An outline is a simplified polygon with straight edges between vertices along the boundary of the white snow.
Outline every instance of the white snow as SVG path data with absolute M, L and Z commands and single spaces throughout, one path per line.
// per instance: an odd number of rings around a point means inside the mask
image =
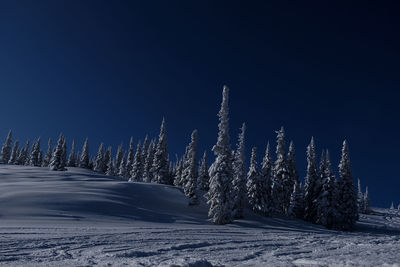
M 362 215 L 355 232 L 342 232 L 327 230 L 322 227 L 297 220 L 282 218 L 264 218 L 245 211 L 245 219 L 224 226 L 211 224 L 207 218 L 207 205 L 203 202 L 198 206 L 188 206 L 188 201 L 181 190 L 171 186 L 142 183 L 130 183 L 78 168 L 70 168 L 65 172 L 50 171 L 46 168 L 0 165 L 0 265 L 9 266 L 169 266 L 353 266 L 398 266 L 400 262 L 400 216 L 397 212 L 384 209 L 374 209 L 374 215 Z

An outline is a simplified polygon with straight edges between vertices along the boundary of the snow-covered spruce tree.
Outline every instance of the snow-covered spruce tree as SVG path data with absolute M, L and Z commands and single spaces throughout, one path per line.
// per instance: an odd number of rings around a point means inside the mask
M 258 168 L 258 164 L 256 158 L 257 151 L 255 147 L 253 147 L 251 157 L 249 170 L 247 174 L 247 198 L 250 206 L 252 210 L 258 213 L 264 213 L 265 202 L 264 201 L 264 193 L 262 190 L 262 178 Z
M 166 134 L 165 119 L 163 119 L 162 122 L 160 130 L 159 138 L 154 156 L 152 171 L 154 174 L 154 179 L 157 183 L 164 184 L 168 184 L 169 182 L 169 171 L 168 152 L 168 148 Z
M 40 144 L 40 136 L 34 144 L 30 155 L 30 165 L 33 166 L 40 166 L 39 163 Z
M 293 141 L 291 141 L 289 147 L 287 157 L 287 164 L 289 173 L 290 181 L 292 188 L 297 181 L 298 185 L 300 182 L 296 164 L 295 155 L 295 149 Z
M 182 161 L 182 165 L 183 163 L 182 169 L 183 169 L 180 181 L 179 180 L 178 186 L 180 186 L 184 187 L 187 181 L 186 180 L 186 176 L 184 174 L 184 170 L 187 169 L 188 160 L 189 154 L 189 146 L 186 146 L 184 156 L 183 154 Z
M 335 177 L 332 171 L 332 168 L 328 151 L 327 151 L 324 159 L 324 163 L 322 164 L 323 168 L 321 171 L 322 179 L 321 191 L 318 198 L 317 203 L 317 223 L 323 225 L 329 229 L 337 228 L 337 224 L 340 215 L 338 209 L 338 205 L 336 183 Z
M 185 195 L 189 198 L 189 205 L 194 205 L 198 204 L 197 188 L 198 184 L 197 185 L 198 175 L 198 158 L 197 154 L 198 140 L 198 134 L 197 130 L 194 130 L 191 135 L 191 141 L 189 145 L 189 152 L 187 160 L 186 169 L 183 170 L 183 174 L 185 177 L 186 183 L 184 186 L 184 191 Z
M 316 160 L 316 156 L 314 138 L 312 138 L 310 143 L 307 148 L 307 172 L 305 180 L 304 191 L 305 208 L 304 215 L 304 219 L 308 221 L 315 222 L 316 220 L 317 209 L 316 206 L 316 201 L 318 197 L 317 192 L 315 192 L 316 185 L 319 179 L 317 165 Z
M 17 159 L 17 165 L 24 165 L 25 162 L 27 157 L 27 152 L 29 148 L 30 143 L 29 139 L 28 141 L 26 141 L 25 147 L 21 149 Z
M 142 162 L 142 166 L 144 167 L 147 155 L 149 143 L 149 140 L 148 135 L 146 135 L 141 149 L 142 153 L 141 158 Z
M 156 146 L 155 144 L 155 140 L 152 140 L 149 145 L 148 148 L 145 161 L 144 168 L 143 178 L 145 182 L 149 183 L 153 181 L 153 177 L 152 166 L 154 158 L 155 150 Z
M 241 133 L 239 134 L 237 148 L 235 152 L 234 157 L 233 165 L 234 175 L 232 183 L 233 210 L 232 210 L 234 218 L 243 218 L 243 210 L 245 205 L 246 197 L 246 182 L 245 149 L 245 135 L 246 127 L 245 123 L 242 124 Z
M 39 150 L 38 159 L 38 165 L 39 167 L 42 166 L 43 160 L 43 151 L 41 150 Z
M 42 165 L 42 167 L 48 167 L 51 160 L 52 154 L 52 140 L 53 139 L 49 138 L 48 143 L 48 148 L 43 160 Z
M 127 172 L 126 168 L 126 164 L 127 160 L 126 152 L 124 152 L 124 154 L 121 160 L 121 162 L 118 168 L 118 173 L 116 174 L 120 177 L 125 178 L 127 176 L 126 172 Z
M 132 172 L 132 167 L 134 159 L 135 152 L 134 149 L 134 144 L 133 137 L 131 137 L 130 140 L 128 153 L 127 157 L 126 168 L 126 178 L 130 178 L 131 170 Z
M 358 187 L 357 196 L 358 212 L 359 214 L 364 213 L 365 213 L 364 206 L 365 208 L 364 201 L 364 196 L 362 191 L 360 179 L 358 179 Z
M 357 196 L 356 190 L 353 181 L 352 171 L 351 169 L 349 153 L 348 144 L 346 140 L 343 142 L 342 155 L 341 160 L 339 166 L 339 170 L 340 178 L 338 186 L 339 186 L 339 210 L 341 213 L 340 228 L 343 230 L 353 230 L 355 224 L 358 217 Z
M 1 162 L 7 164 L 10 159 L 11 155 L 12 143 L 12 132 L 11 129 L 8 133 L 7 137 L 2 147 L 1 154 Z
M 90 168 L 89 163 L 90 165 L 89 149 L 88 138 L 86 138 L 83 146 L 81 156 L 80 155 L 79 167 L 88 169 Z
M 60 134 L 60 136 L 58 140 L 57 145 L 55 148 L 51 158 L 49 166 L 50 170 L 57 171 L 64 171 L 65 169 L 62 165 L 62 159 L 63 149 L 64 139 L 62 134 Z
M 108 152 L 109 156 L 105 158 L 107 158 L 107 162 L 106 164 L 107 170 L 106 168 L 105 174 L 109 176 L 115 176 L 115 171 L 114 162 L 112 156 L 112 149 L 110 146 L 107 150 L 107 154 Z
M 109 146 L 104 154 L 104 158 L 103 161 L 104 163 L 102 171 L 104 173 L 106 173 L 108 168 L 108 165 L 107 165 L 111 158 L 112 161 L 112 148 L 113 147 Z
M 75 149 L 75 140 L 72 141 L 72 142 L 70 154 L 69 153 L 67 164 L 68 167 L 76 167 L 76 161 L 75 156 L 76 158 Z
M 65 168 L 67 165 L 67 145 L 65 136 L 63 136 L 62 152 L 61 157 L 61 168 L 65 169 Z
M 119 168 L 120 165 L 123 157 L 123 147 L 121 143 L 118 147 L 115 159 L 115 164 L 116 168 Z
M 220 122 L 218 126 L 219 130 L 217 143 L 212 149 L 216 157 L 213 167 L 212 176 L 210 176 L 210 188 L 207 195 L 208 199 L 208 203 L 210 206 L 208 215 L 215 224 L 226 224 L 232 222 L 233 218 L 231 210 L 232 208 L 232 197 L 231 199 L 233 173 L 232 166 L 232 156 L 230 144 L 229 129 L 229 107 L 228 103 L 229 99 L 229 91 L 228 87 L 224 86 L 221 108 L 218 114 Z
M 75 166 L 78 167 L 79 165 L 81 155 L 79 150 L 75 155 Z
M 131 169 L 130 177 L 129 181 L 134 182 L 141 182 L 143 177 L 142 154 L 142 147 L 140 141 L 138 143 L 132 166 L 132 171 Z
M 366 214 L 369 214 L 371 211 L 370 203 L 370 199 L 368 191 L 368 187 L 366 187 L 366 190 L 364 196 L 364 209 Z
M 174 177 L 174 185 L 177 186 L 181 186 L 180 181 L 181 183 L 183 171 L 183 158 L 179 160 L 177 165 Z
M 274 200 L 272 194 L 273 167 L 273 164 L 270 149 L 270 145 L 268 141 L 267 145 L 265 155 L 262 162 L 260 188 L 260 192 L 261 190 L 264 200 L 264 205 L 262 210 L 263 214 L 269 216 L 276 212 L 277 208 L 277 201 Z
M 199 179 L 198 177 L 199 185 L 199 189 L 204 191 L 208 191 L 209 190 L 209 186 L 210 178 L 208 171 L 207 152 L 205 151 L 202 158 L 200 165 L 199 172 Z M 177 174 L 179 171 L 179 167 L 180 169 L 182 165 L 183 167 L 181 160 L 178 165 L 178 167 Z
M 293 190 L 291 194 L 290 203 L 287 214 L 290 217 L 295 218 L 302 219 L 304 215 L 304 197 L 300 183 L 296 180 L 293 186 Z
M 12 151 L 11 156 L 8 162 L 8 164 L 17 164 L 18 155 L 19 149 L 19 142 L 17 139 L 14 143 L 14 145 Z
M 98 150 L 94 163 L 94 170 L 99 172 L 103 172 L 105 163 L 104 162 L 104 145 L 105 144 L 101 143 Z
M 278 205 L 278 212 L 286 214 L 288 207 L 290 203 L 290 196 L 293 189 L 293 186 L 291 182 L 290 175 L 288 169 L 285 149 L 284 132 L 283 126 L 278 132 L 276 130 L 277 136 L 276 159 L 273 171 L 274 175 L 273 179 L 272 190 L 274 200 L 276 200 Z

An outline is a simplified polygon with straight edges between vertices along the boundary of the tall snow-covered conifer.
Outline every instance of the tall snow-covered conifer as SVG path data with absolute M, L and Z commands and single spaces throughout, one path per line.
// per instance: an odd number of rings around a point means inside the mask
M 134 150 L 134 144 L 133 137 L 131 137 L 130 140 L 129 144 L 129 148 L 127 157 L 126 168 L 126 178 L 129 178 L 131 173 L 134 160 L 135 151 Z
M 48 148 L 42 163 L 42 167 L 48 167 L 51 160 L 52 154 L 52 140 L 53 139 L 49 138 L 48 143 Z
M 275 213 L 278 205 L 277 206 L 277 201 L 274 200 L 272 194 L 273 169 L 273 164 L 270 149 L 270 145 L 268 141 L 267 145 L 265 155 L 262 162 L 261 174 L 260 189 L 262 193 L 264 199 L 263 201 L 264 205 L 262 211 L 263 214 L 269 216 L 274 213 Z
M 184 191 L 185 195 L 189 198 L 189 204 L 192 205 L 198 204 L 197 188 L 198 172 L 198 158 L 197 154 L 198 140 L 198 134 L 197 130 L 194 130 L 191 135 L 191 141 L 189 145 L 189 152 L 187 160 L 186 169 L 183 170 L 183 174 L 185 177 L 186 183 L 184 186 Z
M 126 169 L 126 165 L 127 159 L 126 152 L 124 152 L 124 154 L 121 160 L 121 162 L 118 168 L 118 172 L 117 175 L 121 177 L 126 178 L 127 174 L 126 175 L 127 170 Z
M 364 207 L 365 209 L 364 200 L 364 196 L 362 191 L 361 182 L 359 178 L 358 181 L 358 187 L 357 198 L 358 210 L 359 214 L 361 213 L 365 213 Z
M 205 151 L 202 158 L 200 165 L 199 172 L 199 179 L 198 177 L 199 185 L 199 189 L 201 190 L 208 191 L 209 189 L 210 177 L 208 171 L 207 152 Z M 183 166 L 181 161 L 179 161 L 177 173 L 178 173 L 180 168 Z
M 105 174 L 109 176 L 113 176 L 115 175 L 115 171 L 114 162 L 112 156 L 112 150 L 111 145 L 107 150 L 108 155 L 110 155 L 107 158 L 106 169 Z
M 263 192 L 261 186 L 262 188 L 262 178 L 259 171 L 258 164 L 256 158 L 257 150 L 253 146 L 251 155 L 250 166 L 247 176 L 247 198 L 249 202 L 250 206 L 252 210 L 258 213 L 263 213 L 265 205 Z
M 318 175 L 318 170 L 316 160 L 316 156 L 314 138 L 312 138 L 310 143 L 307 149 L 307 161 L 308 163 L 307 168 L 307 172 L 305 180 L 304 191 L 305 209 L 304 214 L 305 220 L 315 222 L 316 218 L 317 211 L 316 206 L 316 201 L 318 197 L 315 191 L 315 188 L 319 178 Z
M 60 134 L 60 136 L 58 140 L 57 145 L 54 150 L 49 166 L 50 170 L 57 171 L 64 171 L 65 169 L 62 164 L 63 149 L 64 139 L 62 134 Z
M 115 159 L 115 164 L 116 168 L 119 168 L 120 165 L 123 157 L 123 147 L 121 143 L 118 147 Z
M 297 180 L 293 186 L 293 190 L 291 194 L 290 203 L 287 214 L 289 217 L 296 218 L 300 219 L 303 218 L 304 210 L 304 197 L 300 183 Z
M 358 217 L 357 197 L 356 190 L 354 185 L 350 161 L 348 144 L 346 140 L 343 142 L 342 155 L 341 160 L 339 166 L 339 172 L 340 176 L 339 185 L 339 209 L 341 213 L 341 229 L 346 230 L 350 230 L 354 229 L 354 226 Z
M 142 147 L 140 141 L 138 143 L 132 166 L 132 171 L 131 169 L 130 177 L 129 181 L 140 182 L 142 181 L 143 174 L 142 157 Z
M 75 156 L 76 158 L 75 149 L 75 140 L 72 141 L 71 149 L 68 159 L 67 166 L 70 167 L 76 167 L 76 161 Z
M 155 151 L 156 147 L 155 140 L 152 140 L 149 145 L 148 148 L 146 156 L 146 160 L 145 160 L 143 177 L 144 181 L 149 183 L 153 181 L 153 175 L 152 166 L 154 158 Z
M 34 144 L 30 155 L 30 165 L 33 166 L 40 166 L 39 163 L 40 144 L 40 136 Z
M 17 164 L 18 155 L 19 149 L 19 142 L 17 139 L 14 143 L 14 145 L 12 151 L 11 156 L 8 162 L 8 164 Z
M 243 218 L 243 212 L 245 204 L 246 196 L 246 184 L 245 149 L 245 136 L 246 126 L 243 122 L 240 135 L 239 133 L 237 148 L 234 155 L 234 160 L 233 164 L 234 176 L 232 183 L 233 211 L 233 218 Z
M 167 142 L 166 133 L 165 119 L 163 119 L 162 122 L 158 141 L 154 156 L 153 164 L 152 169 L 154 176 L 154 180 L 161 184 L 168 184 L 170 179 L 169 174 L 168 150 L 168 146 Z
M 232 168 L 232 151 L 230 146 L 229 127 L 229 90 L 227 86 L 224 86 L 221 108 L 218 114 L 220 122 L 218 126 L 219 130 L 217 143 L 212 149 L 216 157 L 213 167 L 213 171 L 210 180 L 210 188 L 208 194 L 208 203 L 210 206 L 208 215 L 215 224 L 224 224 L 232 222 L 233 218 L 231 209 L 233 205 L 231 196 L 232 188 L 233 171 Z
M 79 167 L 88 169 L 90 168 L 90 164 L 89 149 L 88 138 L 86 138 L 86 139 L 83 146 L 81 156 L 80 155 Z
M 12 133 L 11 129 L 8 133 L 7 137 L 4 144 L 3 144 L 1 152 L 1 162 L 7 164 L 10 159 L 11 155 L 12 137 Z
M 105 165 L 104 160 L 104 145 L 105 144 L 101 143 L 98 150 L 94 163 L 94 170 L 99 172 L 103 172 L 104 166 Z
M 112 148 L 113 147 L 109 146 L 108 147 L 105 153 L 104 152 L 104 156 L 103 163 L 104 161 L 103 168 L 102 172 L 105 173 L 106 173 L 108 168 L 108 164 L 111 158 L 112 161 Z

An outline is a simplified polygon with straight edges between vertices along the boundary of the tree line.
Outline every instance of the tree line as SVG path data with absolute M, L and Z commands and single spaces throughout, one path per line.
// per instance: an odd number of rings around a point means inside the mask
M 171 160 L 169 156 L 165 120 L 162 121 L 158 138 L 150 140 L 147 135 L 143 142 L 139 141 L 135 148 L 132 136 L 127 151 L 120 144 L 114 157 L 111 146 L 106 148 L 101 142 L 95 157 L 90 156 L 88 139 L 86 139 L 80 152 L 76 150 L 74 140 L 67 157 L 67 143 L 64 135 L 60 134 L 56 145 L 52 147 L 52 139 L 48 140 L 46 154 L 42 153 L 40 136 L 31 146 L 28 140 L 22 148 L 17 140 L 12 144 L 12 131 L 10 130 L 2 147 L 0 159 L 1 163 L 8 164 L 47 167 L 55 171 L 64 171 L 68 167 L 79 167 L 96 171 L 111 176 L 118 176 L 131 182 L 151 182 L 182 187 L 185 194 L 189 199 L 189 205 L 197 205 L 202 194 L 206 197 L 209 208 L 209 218 L 216 224 L 225 224 L 244 217 L 244 208 L 248 207 L 255 212 L 264 216 L 284 216 L 301 219 L 324 226 L 330 229 L 352 230 L 361 213 L 370 213 L 370 201 L 368 189 L 363 193 L 358 179 L 358 193 L 354 184 L 350 161 L 348 142 L 344 140 L 339 168 L 339 180 L 333 172 L 328 149 L 322 152 L 318 166 L 314 137 L 307 148 L 307 172 L 304 185 L 300 181 L 296 165 L 295 145 L 291 141 L 286 152 L 285 132 L 283 127 L 277 131 L 275 157 L 273 161 L 269 141 L 260 166 L 257 161 L 257 148 L 252 148 L 249 168 L 246 167 L 246 155 L 245 140 L 246 124 L 242 125 L 235 149 L 231 149 L 229 129 L 229 89 L 225 86 L 223 90 L 221 107 L 218 115 L 219 119 L 217 143 L 212 148 L 215 158 L 214 162 L 208 167 L 208 156 L 205 151 L 200 161 L 198 157 L 198 131 L 194 130 L 191 135 L 191 139 L 182 157 Z

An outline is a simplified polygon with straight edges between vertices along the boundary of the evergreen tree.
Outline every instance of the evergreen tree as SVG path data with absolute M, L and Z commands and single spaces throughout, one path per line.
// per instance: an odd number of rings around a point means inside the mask
M 180 181 L 181 183 L 183 171 L 183 159 L 181 159 L 180 161 L 179 159 L 177 166 L 174 177 L 174 185 L 177 186 L 181 186 Z M 200 180 L 200 177 L 199 178 Z
M 205 151 L 204 153 L 200 164 L 199 175 L 198 182 L 199 180 L 199 189 L 204 190 L 202 191 L 207 191 L 209 190 L 209 186 L 210 178 L 208 171 L 207 152 Z M 179 173 L 179 169 L 183 167 L 182 161 L 180 161 L 178 165 L 178 168 L 177 173 Z M 177 175 L 179 178 L 180 179 L 179 175 Z
M 51 160 L 52 154 L 52 140 L 53 139 L 49 138 L 48 143 L 48 149 L 42 163 L 42 167 L 48 167 Z
M 250 165 L 249 171 L 247 175 L 247 198 L 249 202 L 250 206 L 252 210 L 258 213 L 263 213 L 265 205 L 263 192 L 262 191 L 262 187 L 263 181 L 260 173 L 258 168 L 258 164 L 256 158 L 257 151 L 255 147 L 253 147 L 252 150 Z
M 121 143 L 118 147 L 115 160 L 115 166 L 118 168 L 120 166 L 123 156 L 123 147 Z
M 105 173 L 107 172 L 108 168 L 108 164 L 111 159 L 112 161 L 112 148 L 113 147 L 109 146 L 106 151 L 104 155 L 103 163 L 104 161 L 102 172 Z
M 313 137 L 307 149 L 307 162 L 308 162 L 304 188 L 305 211 L 304 212 L 305 220 L 313 222 L 317 221 L 316 220 L 317 209 L 316 206 L 316 200 L 318 196 L 317 192 L 315 192 L 316 185 L 319 179 L 318 174 L 316 160 L 315 146 L 314 139 Z
M 78 167 L 80 162 L 80 159 L 81 155 L 79 151 L 75 154 L 75 166 Z
M 262 193 L 261 193 L 264 199 L 263 201 L 264 205 L 262 211 L 264 215 L 268 215 L 268 216 L 276 212 L 278 206 L 277 202 L 273 198 L 272 191 L 273 169 L 273 163 L 272 161 L 269 141 L 267 144 L 265 155 L 262 162 L 261 175 L 261 182 L 259 186 Z
M 245 123 L 242 124 L 241 133 L 239 134 L 237 148 L 234 155 L 233 167 L 234 173 L 234 177 L 232 182 L 233 208 L 233 218 L 243 218 L 243 210 L 245 205 L 246 195 L 246 183 L 245 150 L 245 133 L 246 127 Z
M 21 149 L 17 160 L 17 165 L 24 165 L 27 158 L 27 152 L 29 148 L 30 143 L 29 139 L 27 142 L 26 140 L 26 144 L 25 147 Z
M 358 217 L 357 197 L 356 190 L 354 185 L 350 162 L 348 144 L 346 140 L 343 142 L 342 155 L 339 167 L 340 178 L 339 183 L 339 209 L 341 213 L 341 229 L 346 230 L 352 230 Z
M 146 135 L 141 149 L 142 153 L 141 157 L 142 163 L 143 169 L 144 167 L 147 155 L 149 144 L 149 142 L 148 135 Z
M 107 159 L 107 165 L 106 163 L 107 168 L 105 174 L 109 176 L 115 176 L 115 172 L 114 163 L 112 156 L 112 149 L 110 146 L 107 150 L 107 152 L 109 155 L 110 156 L 106 157 Z
M 187 160 L 186 169 L 183 170 L 183 174 L 185 177 L 186 183 L 184 186 L 184 193 L 190 199 L 189 205 L 194 205 L 198 204 L 198 198 L 196 190 L 197 190 L 198 168 L 197 164 L 198 164 L 197 154 L 198 140 L 198 134 L 197 130 L 194 130 L 191 135 L 191 141 L 189 145 L 189 152 Z
M 8 164 L 17 164 L 18 155 L 19 147 L 19 142 L 17 139 L 14 144 L 14 146 L 12 150 L 11 156 L 8 162 Z
M 126 178 L 129 178 L 131 173 L 134 159 L 135 152 L 134 149 L 134 144 L 133 137 L 131 137 L 130 140 L 128 153 L 126 165 Z
M 34 144 L 30 155 L 30 165 L 33 166 L 41 166 L 39 165 L 39 161 L 40 143 L 40 136 Z
M 293 186 L 293 190 L 291 194 L 290 203 L 287 214 L 290 217 L 295 218 L 299 218 L 299 219 L 303 218 L 304 214 L 304 198 L 301 186 L 299 182 L 295 180 L 295 184 Z
M 101 143 L 98 150 L 97 155 L 94 161 L 94 170 L 99 172 L 103 172 L 105 163 L 104 162 L 104 145 L 105 144 Z
M 43 160 L 43 153 L 41 149 L 38 154 L 38 165 L 39 167 L 42 166 Z
M 126 164 L 127 160 L 126 152 L 124 152 L 124 154 L 122 158 L 121 162 L 118 169 L 118 173 L 117 175 L 124 178 L 127 176 L 126 172 L 127 172 L 126 168 Z
M 67 165 L 67 145 L 65 136 L 63 136 L 62 152 L 61 157 L 61 168 L 64 169 Z
M 365 213 L 364 207 L 365 209 L 364 200 L 364 196 L 362 192 L 361 183 L 359 178 L 358 181 L 358 188 L 357 197 L 358 211 L 359 215 L 361 213 Z
M 76 161 L 75 156 L 76 158 L 75 149 L 75 140 L 72 141 L 71 149 L 68 159 L 67 166 L 70 167 L 76 167 Z
M 229 129 L 229 104 L 228 106 L 229 91 L 228 87 L 224 86 L 223 93 L 223 98 L 220 111 L 218 115 L 220 121 L 218 126 L 219 130 L 217 143 L 212 149 L 216 157 L 215 161 L 213 165 L 214 169 L 210 178 L 210 188 L 207 195 L 208 199 L 208 203 L 210 206 L 208 215 L 215 224 L 224 224 L 232 222 L 233 218 L 231 210 L 233 205 L 232 206 L 231 192 L 233 175 L 232 166 L 232 156 L 230 144 Z
M 153 181 L 153 177 L 152 166 L 153 163 L 156 145 L 155 144 L 155 140 L 152 140 L 148 148 L 145 162 L 144 167 L 144 172 L 143 177 L 144 181 L 149 183 Z
M 1 152 L 1 162 L 6 164 L 9 162 L 11 155 L 12 137 L 12 133 L 11 129 L 8 133 L 7 137 L 4 144 L 3 144 Z
M 62 162 L 64 139 L 62 134 L 61 133 L 51 159 L 49 166 L 50 170 L 57 171 L 63 171 L 66 169 L 62 166 Z
M 156 181 L 161 184 L 168 184 L 169 182 L 169 175 L 168 171 L 169 167 L 168 158 L 168 148 L 166 135 L 165 120 L 163 119 L 161 126 L 158 143 L 156 149 L 154 156 L 153 164 L 152 169 L 154 176 L 155 181 Z
M 286 213 L 290 202 L 290 197 L 293 187 L 292 182 L 291 184 L 290 174 L 288 170 L 286 155 L 285 150 L 284 131 L 283 127 L 278 131 L 276 131 L 277 135 L 277 139 L 276 158 L 277 156 L 274 166 L 274 172 L 273 170 L 274 175 L 272 187 L 272 191 L 274 200 L 277 201 L 278 207 L 278 211 L 282 213 Z
M 140 182 L 141 182 L 143 177 L 142 154 L 143 156 L 141 148 L 142 149 L 140 141 L 138 143 L 132 166 L 132 168 L 129 181 Z
M 299 184 L 300 184 L 299 177 L 296 164 L 295 155 L 295 149 L 293 141 L 291 141 L 289 147 L 287 157 L 287 162 L 290 180 L 290 184 L 292 188 L 296 182 Z
M 368 187 L 366 187 L 366 190 L 364 196 L 364 210 L 366 214 L 369 214 L 371 211 L 370 203 L 370 199 L 368 191 Z
M 336 183 L 334 173 L 333 175 L 329 154 L 328 150 L 325 156 L 322 160 L 324 161 L 322 165 L 324 169 L 321 169 L 322 180 L 321 191 L 317 203 L 317 217 L 316 222 L 323 225 L 329 229 L 336 228 L 339 217 L 337 194 Z
M 90 164 L 89 149 L 88 138 L 86 138 L 86 139 L 83 146 L 82 151 L 80 158 L 79 167 L 83 168 L 90 169 Z

